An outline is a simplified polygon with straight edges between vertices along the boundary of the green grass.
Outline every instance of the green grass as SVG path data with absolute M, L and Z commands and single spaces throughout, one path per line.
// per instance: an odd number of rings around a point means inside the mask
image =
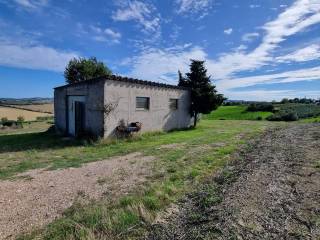
M 84 163 L 101 160 L 118 155 L 122 155 L 138 151 L 148 155 L 162 152 L 167 159 L 176 159 L 177 157 L 185 155 L 184 149 L 166 150 L 159 150 L 155 151 L 154 149 L 164 144 L 179 143 L 185 143 L 190 144 L 190 147 L 217 141 L 227 140 L 235 134 L 245 131 L 251 131 L 252 127 L 259 125 L 265 125 L 265 123 L 238 122 L 234 121 L 225 122 L 221 121 L 202 121 L 197 129 L 185 131 L 178 131 L 166 134 L 162 133 L 157 133 L 145 134 L 134 139 L 125 141 L 115 141 L 107 144 L 101 143 L 90 143 L 61 138 L 52 134 L 44 132 L 28 133 L 23 134 L 5 135 L 0 136 L 0 179 L 9 178 L 18 173 L 37 168 L 51 167 L 49 169 L 55 169 L 71 167 L 79 167 Z M 226 128 L 228 130 L 221 130 Z
M 247 106 L 243 105 L 238 105 L 240 106 L 222 106 L 220 107 L 215 111 L 207 115 L 204 115 L 204 119 L 217 120 L 257 120 L 260 116 L 262 120 L 263 119 L 273 114 L 270 112 L 247 112 L 246 110 Z
M 86 205 L 77 203 L 65 212 L 62 218 L 56 220 L 45 228 L 29 235 L 21 236 L 20 239 L 32 239 L 36 236 L 46 239 L 131 239 L 141 236 L 145 229 L 154 219 L 157 214 L 188 192 L 193 190 L 198 184 L 214 171 L 221 168 L 227 164 L 232 153 L 240 146 L 246 143 L 249 138 L 256 136 L 268 127 L 276 124 L 264 121 L 202 120 L 196 129 L 166 133 L 154 133 L 144 134 L 131 140 L 110 142 L 88 143 L 78 141 L 64 140 L 48 133 L 37 133 L 6 136 L 0 136 L 0 178 L 11 178 L 17 173 L 40 167 L 48 167 L 52 169 L 71 167 L 80 167 L 83 163 L 101 160 L 111 157 L 138 151 L 145 155 L 151 155 L 157 158 L 152 167 L 152 172 L 144 186 L 132 190 L 130 194 L 111 201 L 106 199 Z M 168 144 L 176 144 L 175 147 L 168 148 L 162 147 Z M 215 196 L 212 196 L 212 201 L 216 201 Z M 98 182 L 103 184 L 103 179 Z
M 319 123 L 320 121 L 320 115 L 319 117 L 315 117 L 311 118 L 302 119 L 298 122 L 309 123 Z

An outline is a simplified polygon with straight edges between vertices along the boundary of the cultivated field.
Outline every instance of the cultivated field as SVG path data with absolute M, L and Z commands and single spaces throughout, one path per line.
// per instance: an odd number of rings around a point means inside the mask
M 10 120 L 18 120 L 16 119 L 20 116 L 23 116 L 26 122 L 27 121 L 32 121 L 36 120 L 37 117 L 52 116 L 52 114 L 37 112 L 20 109 L 15 108 L 7 107 L 0 106 L 0 119 L 4 117 L 6 117 Z
M 54 105 L 52 103 L 49 103 L 45 104 L 37 104 L 19 105 L 8 105 L 14 108 L 18 108 L 28 110 L 34 111 L 36 112 L 49 113 L 53 114 L 54 110 Z

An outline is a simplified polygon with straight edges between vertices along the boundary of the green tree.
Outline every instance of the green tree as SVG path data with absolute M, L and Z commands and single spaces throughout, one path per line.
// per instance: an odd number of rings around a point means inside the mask
M 189 88 L 191 92 L 191 101 L 190 112 L 194 120 L 194 127 L 196 127 L 199 114 L 207 114 L 216 109 L 221 105 L 226 98 L 221 94 L 218 94 L 215 86 L 211 83 L 210 76 L 207 76 L 207 71 L 204 65 L 205 61 L 191 60 L 190 68 L 190 72 L 183 76 L 179 70 L 179 86 L 181 86 Z
M 66 80 L 66 82 L 70 84 L 79 82 L 98 77 L 112 74 L 111 70 L 102 62 L 98 61 L 95 57 L 92 57 L 88 59 L 84 58 L 75 58 L 69 61 L 69 62 L 64 72 L 64 76 Z

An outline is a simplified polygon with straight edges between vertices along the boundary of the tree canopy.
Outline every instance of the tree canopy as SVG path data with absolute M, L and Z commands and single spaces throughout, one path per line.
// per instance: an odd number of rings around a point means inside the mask
M 92 57 L 88 59 L 84 58 L 75 58 L 69 61 L 69 62 L 64 72 L 64 76 L 66 80 L 67 83 L 72 84 L 70 83 L 75 83 L 87 80 L 93 78 L 112 74 L 111 70 L 102 62 L 97 60 L 95 57 Z
M 194 127 L 196 126 L 198 118 L 199 113 L 207 114 L 216 109 L 222 104 L 225 99 L 222 94 L 218 94 L 215 86 L 211 83 L 210 76 L 207 76 L 207 70 L 204 65 L 205 61 L 191 60 L 190 68 L 190 72 L 185 74 L 184 77 L 179 70 L 179 86 L 181 86 L 189 88 L 191 92 L 191 101 L 190 112 L 194 120 Z

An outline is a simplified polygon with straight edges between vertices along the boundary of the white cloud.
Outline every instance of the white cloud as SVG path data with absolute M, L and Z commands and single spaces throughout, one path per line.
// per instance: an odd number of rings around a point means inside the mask
M 252 86 L 260 84 L 265 84 L 284 83 L 300 81 L 309 81 L 320 80 L 320 67 L 302 69 L 273 74 L 259 75 L 248 77 L 239 78 L 233 77 L 234 78 L 217 79 L 217 75 L 224 75 L 224 70 L 222 65 L 217 65 L 213 60 L 209 59 L 206 53 L 202 48 L 187 45 L 185 46 L 177 46 L 173 48 L 159 49 L 151 48 L 142 52 L 141 55 L 132 58 L 128 58 L 123 61 L 123 65 L 131 66 L 132 70 L 127 74 L 133 77 L 168 83 L 175 84 L 177 83 L 177 70 L 184 72 L 190 71 L 189 70 L 190 59 L 206 60 L 206 66 L 210 75 L 212 75 L 212 79 L 220 91 L 228 97 L 235 99 L 258 100 L 266 100 L 277 99 L 289 96 L 289 91 L 265 91 L 241 91 L 233 89 Z M 291 96 L 298 96 L 303 93 L 301 92 L 290 92 Z M 309 92 L 302 96 L 310 96 L 311 92 Z
M 99 27 L 91 25 L 90 28 L 92 31 L 94 35 L 93 34 L 93 39 L 100 42 L 104 42 L 119 43 L 122 36 L 121 33 L 116 31 L 109 28 L 103 29 Z
M 276 57 L 276 61 L 279 62 L 302 62 L 309 61 L 313 60 L 320 59 L 320 45 L 318 44 L 313 44 L 311 45 L 306 47 L 295 51 L 289 54 L 282 56 Z
M 178 68 L 182 68 L 181 62 L 188 65 L 188 58 L 185 57 L 193 54 L 193 52 L 197 52 L 201 59 L 206 59 L 206 64 L 209 72 L 214 78 L 228 82 L 233 78 L 237 72 L 246 71 L 252 71 L 269 64 L 272 64 L 275 59 L 274 50 L 287 38 L 303 30 L 312 25 L 320 22 L 320 2 L 316 0 L 297 0 L 294 4 L 283 12 L 274 20 L 267 23 L 262 27 L 265 32 L 261 44 L 250 52 L 245 52 L 245 45 L 230 53 L 222 54 L 217 60 L 209 59 L 203 48 L 194 46 L 192 50 L 188 49 L 184 49 L 173 53 L 166 50 L 154 49 L 150 52 L 144 51 L 139 55 L 135 57 L 136 63 L 133 61 L 132 69 L 132 73 L 155 80 L 158 76 L 174 74 Z M 171 57 L 176 60 L 173 64 L 171 60 Z M 151 73 L 153 69 L 156 69 L 152 75 Z M 163 66 L 160 68 L 157 66 Z
M 11 43 L 0 43 L 0 65 L 5 66 L 24 68 L 33 69 L 48 70 L 53 71 L 62 72 L 69 60 L 73 58 L 79 56 L 73 52 L 60 51 L 49 47 L 38 45 L 40 46 L 22 46 Z
M 320 91 L 303 91 L 291 90 L 287 89 L 289 90 L 261 90 L 239 91 L 226 91 L 225 94 L 229 99 L 236 100 L 258 101 L 263 101 L 278 100 L 278 101 L 284 98 L 288 98 L 291 99 L 296 97 L 301 98 L 308 96 L 309 98 L 318 99 L 320 95 Z
M 106 28 L 104 31 L 105 34 L 115 39 L 117 39 L 121 38 L 121 33 L 115 31 L 109 28 Z
M 254 33 L 247 33 L 242 36 L 242 41 L 249 42 L 253 41 L 255 39 L 260 36 L 260 34 L 256 32 L 252 32 Z
M 252 9 L 261 7 L 261 5 L 253 4 L 252 4 L 248 6 Z
M 225 29 L 224 32 L 227 36 L 228 35 L 232 34 L 233 30 L 232 28 L 227 28 L 229 29 Z
M 269 64 L 274 60 L 274 50 L 279 47 L 279 44 L 286 40 L 289 37 L 304 30 L 310 26 L 320 22 L 320 2 L 317 0 L 297 0 L 292 6 L 288 8 L 274 20 L 267 23 L 262 27 L 265 31 L 261 44 L 256 48 L 250 52 L 237 51 L 221 55 L 221 57 L 216 61 L 208 61 L 208 66 L 218 79 L 230 79 L 235 73 L 243 71 L 252 71 Z
M 320 80 L 320 67 L 316 67 L 312 68 L 306 68 L 298 70 L 279 73 L 274 74 L 260 75 L 253 76 L 240 78 L 235 78 L 227 80 L 222 80 L 217 83 L 220 89 L 226 90 L 236 88 L 252 86 L 259 84 L 263 84 L 284 83 L 302 81 Z
M 248 51 L 246 46 L 242 45 L 231 52 L 220 55 L 216 60 L 209 58 L 203 47 L 195 46 L 182 48 L 177 47 L 169 49 L 164 49 L 152 48 L 146 49 L 136 56 L 127 60 L 126 64 L 131 68 L 129 75 L 140 78 L 158 81 L 171 79 L 172 84 L 177 81 L 176 73 L 179 68 L 183 72 L 188 71 L 189 59 L 195 59 L 206 60 L 206 65 L 208 72 L 216 82 L 219 90 L 228 91 L 233 88 L 251 86 L 262 83 L 261 84 L 301 81 L 317 80 L 320 79 L 320 68 L 303 69 L 295 71 L 242 78 L 237 78 L 236 73 L 244 71 L 253 71 L 263 66 L 274 64 L 277 60 L 275 54 L 277 49 L 283 41 L 299 32 L 306 30 L 310 26 L 320 22 L 320 2 L 315 0 L 298 0 L 294 4 L 279 15 L 276 19 L 265 24 L 262 28 L 264 31 L 261 42 L 255 49 Z M 250 37 L 256 37 L 259 35 L 253 32 Z M 307 59 L 307 53 L 304 59 Z
M 47 6 L 49 2 L 48 0 L 12 0 L 21 7 L 25 8 L 29 10 L 33 9 L 37 9 Z
M 175 0 L 176 4 L 178 7 L 177 13 L 180 14 L 186 14 L 191 13 L 193 14 L 197 13 L 201 13 L 202 17 L 208 14 L 208 13 L 212 7 L 212 0 Z
M 149 32 L 156 32 L 160 31 L 160 17 L 155 14 L 155 9 L 152 5 L 145 3 L 141 1 L 134 0 L 134 1 L 129 0 L 127 1 L 126 1 L 122 4 L 121 5 L 119 9 L 113 13 L 112 18 L 115 21 L 135 21 L 139 23 L 142 27 L 144 31 Z
M 176 77 L 172 78 L 167 76 L 177 75 L 178 68 L 183 72 L 188 71 L 188 67 L 190 63 L 190 59 L 202 59 L 204 60 L 207 56 L 205 52 L 201 48 L 197 47 L 192 47 L 188 44 L 183 46 L 176 46 L 171 48 L 163 49 L 150 48 L 145 50 L 138 56 L 124 60 L 123 64 L 127 65 L 132 67 L 132 69 L 128 74 L 133 77 L 158 81 L 165 79 L 168 81 L 170 79 L 171 83 L 175 83 Z

